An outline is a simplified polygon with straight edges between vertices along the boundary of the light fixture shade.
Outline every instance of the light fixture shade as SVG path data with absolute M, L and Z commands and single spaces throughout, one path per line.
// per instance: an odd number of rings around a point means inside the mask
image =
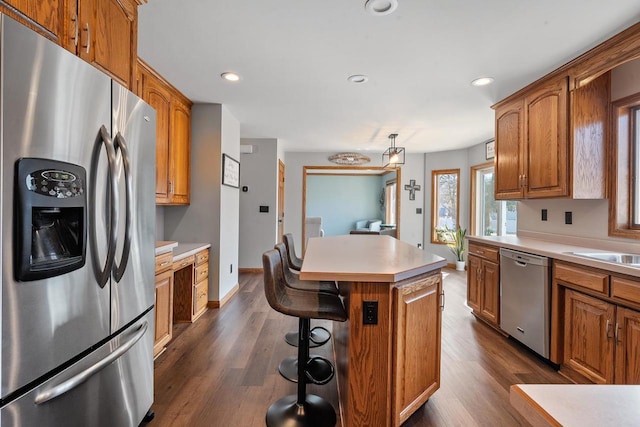
M 382 158 L 382 163 L 385 168 L 396 168 L 405 163 L 405 147 L 396 147 L 395 143 L 395 139 L 399 134 L 390 134 L 389 139 L 391 140 L 391 144 L 389 148 L 383 153 Z
M 370 162 L 370 158 L 368 156 L 357 153 L 338 153 L 328 158 L 330 161 L 340 165 L 358 165 Z

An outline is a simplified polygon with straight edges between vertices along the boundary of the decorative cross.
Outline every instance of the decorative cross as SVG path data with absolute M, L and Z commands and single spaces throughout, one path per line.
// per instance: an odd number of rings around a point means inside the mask
M 404 186 L 404 189 L 409 191 L 409 200 L 415 200 L 415 191 L 419 191 L 421 190 L 421 186 L 420 185 L 416 185 L 416 181 L 412 179 L 412 180 L 409 181 L 409 184 Z

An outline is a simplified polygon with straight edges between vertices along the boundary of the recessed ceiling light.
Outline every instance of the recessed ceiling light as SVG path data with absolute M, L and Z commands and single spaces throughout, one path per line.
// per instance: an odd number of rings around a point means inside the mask
M 474 86 L 485 86 L 490 84 L 494 82 L 494 78 L 490 77 L 481 77 L 476 79 L 475 79 L 470 83 Z
M 365 75 L 359 74 L 355 74 L 357 75 L 352 75 L 347 78 L 348 81 L 354 83 L 358 84 L 367 82 L 368 81 L 368 77 Z
M 235 82 L 239 81 L 240 79 L 240 75 L 234 72 L 225 72 L 221 74 L 221 78 L 222 78 L 228 81 Z
M 365 4 L 365 8 L 369 13 L 373 15 L 380 16 L 387 15 L 393 13 L 396 9 L 398 5 L 398 0 L 367 0 Z

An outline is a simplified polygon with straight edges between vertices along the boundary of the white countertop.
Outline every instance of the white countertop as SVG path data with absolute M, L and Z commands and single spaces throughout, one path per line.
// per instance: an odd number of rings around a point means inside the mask
M 489 244 L 530 253 L 547 257 L 602 269 L 608 271 L 620 273 L 636 277 L 640 277 L 640 268 L 582 257 L 571 254 L 571 252 L 609 252 L 614 251 L 626 253 L 635 253 L 628 249 L 633 245 L 627 245 L 626 249 L 622 244 L 617 248 L 613 249 L 610 245 L 606 248 L 604 244 L 600 247 L 588 247 L 576 245 L 574 241 L 567 239 L 567 243 L 522 236 L 490 236 L 486 237 L 472 236 L 468 236 L 469 241 Z
M 510 403 L 535 427 L 541 426 L 588 427 L 600 427 L 611 426 L 620 427 L 640 425 L 640 385 L 542 384 L 517 384 L 510 387 Z
M 170 252 L 176 247 L 178 246 L 178 242 L 172 241 L 156 241 L 155 244 L 155 255 L 164 254 L 162 253 Z
M 309 239 L 300 275 L 302 280 L 327 280 L 348 281 L 395 282 L 444 267 L 448 261 L 443 258 L 386 235 L 363 235 L 335 236 Z
M 187 257 L 195 254 L 200 251 L 211 247 L 211 244 L 207 243 L 178 243 L 176 247 L 173 250 L 173 261 L 175 262 Z

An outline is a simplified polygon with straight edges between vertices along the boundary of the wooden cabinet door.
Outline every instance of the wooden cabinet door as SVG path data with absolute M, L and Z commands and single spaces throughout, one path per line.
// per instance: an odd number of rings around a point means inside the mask
M 395 326 L 397 339 L 393 357 L 392 402 L 393 426 L 399 426 L 439 388 L 440 382 L 441 324 L 442 278 L 439 274 L 394 289 L 396 304 Z
M 156 293 L 155 300 L 155 328 L 154 355 L 157 355 L 172 338 L 173 316 L 173 271 L 170 270 L 163 273 L 156 275 L 155 282 L 155 289 Z
M 568 80 L 566 77 L 545 85 L 537 90 L 530 93 L 525 97 L 524 111 L 527 151 L 524 160 L 525 188 L 525 197 L 530 198 L 556 197 L 569 195 L 568 173 Z
M 170 203 L 175 204 L 188 204 L 190 199 L 190 130 L 191 122 L 190 118 L 191 114 L 189 107 L 178 99 L 174 97 L 171 104 L 170 123 L 170 150 L 169 155 L 170 163 L 169 167 L 170 185 Z
M 165 86 L 154 76 L 143 71 L 142 78 L 143 93 L 142 97 L 156 112 L 156 203 L 167 203 L 170 197 L 169 186 L 169 141 L 170 113 L 171 97 Z
M 500 310 L 499 299 L 499 265 L 495 263 L 483 260 L 482 263 L 482 277 L 480 314 L 488 321 L 495 325 L 499 325 L 499 314 Z
M 482 260 L 475 256 L 469 254 L 468 257 L 467 282 L 467 305 L 475 311 L 480 311 L 481 289 Z
M 80 42 L 78 49 L 78 55 L 86 61 L 109 74 L 127 88 L 134 89 L 133 84 L 135 80 L 135 67 L 137 55 L 137 3 L 133 0 L 79 0 L 78 7 Z
M 617 308 L 617 318 L 615 335 L 616 343 L 616 365 L 615 382 L 618 384 L 640 384 L 640 312 L 620 307 Z
M 0 5 L 0 11 L 15 19 L 62 46 L 69 49 L 69 45 L 73 45 L 73 36 L 72 32 L 76 32 L 74 23 L 66 18 L 67 3 L 72 6 L 71 2 L 75 0 L 5 0 Z
M 516 199 L 524 197 L 522 177 L 524 152 L 526 147 L 523 137 L 523 102 L 521 99 L 510 103 L 496 110 L 495 149 L 495 199 Z
M 564 353 L 563 364 L 569 368 L 588 378 L 592 382 L 600 384 L 614 383 L 614 337 L 615 305 L 603 301 L 572 290 L 566 290 L 565 297 Z

